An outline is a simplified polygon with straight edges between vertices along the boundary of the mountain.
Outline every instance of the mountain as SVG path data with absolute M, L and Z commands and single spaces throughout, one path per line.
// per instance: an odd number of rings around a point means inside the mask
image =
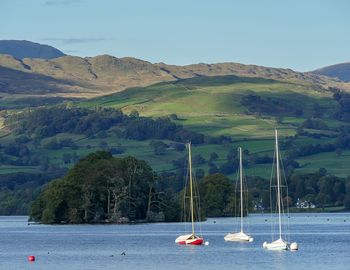
M 192 78 L 218 76 L 232 76 L 249 77 L 269 79 L 305 85 L 311 85 L 320 89 L 326 89 L 330 86 L 341 88 L 350 88 L 348 84 L 335 79 L 311 73 L 296 72 L 290 69 L 272 68 L 253 65 L 245 65 L 236 63 L 198 64 L 183 66 L 169 65 L 162 63 L 153 64 L 149 62 L 129 57 L 119 58 L 107 55 L 83 58 L 74 56 L 64 56 L 52 59 L 44 59 L 30 58 L 18 59 L 9 55 L 0 55 L 0 96 L 13 95 L 38 95 L 83 98 L 95 97 L 115 93 L 133 87 L 143 87 L 162 82 L 169 82 Z
M 329 66 L 318 69 L 314 71 L 311 72 L 314 74 L 315 74 L 327 76 L 337 78 L 341 80 L 346 82 L 350 82 L 350 62 L 346 63 L 343 63 Z
M 5 54 L 10 55 L 18 59 L 28 58 L 51 59 L 59 57 L 66 55 L 59 50 L 51 46 L 32 42 L 24 40 L 0 40 L 0 54 Z

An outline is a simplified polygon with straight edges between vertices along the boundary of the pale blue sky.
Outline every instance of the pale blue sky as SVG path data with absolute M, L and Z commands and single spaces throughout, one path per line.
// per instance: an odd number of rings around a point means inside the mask
M 350 0 L 210 0 L 138 0 L 18 0 L 0 0 L 0 39 L 24 39 L 47 44 L 54 46 L 69 54 L 83 56 L 93 56 L 101 54 L 110 54 L 118 57 L 131 56 L 154 62 L 165 62 L 169 64 L 187 64 L 203 62 L 209 63 L 220 62 L 236 62 L 276 67 L 285 67 L 301 71 L 305 71 L 332 64 L 350 61 Z

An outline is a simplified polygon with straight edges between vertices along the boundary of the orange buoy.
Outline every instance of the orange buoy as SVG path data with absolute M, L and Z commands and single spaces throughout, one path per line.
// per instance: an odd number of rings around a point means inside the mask
M 35 261 L 35 256 L 31 255 L 27 257 L 28 261 L 33 262 Z

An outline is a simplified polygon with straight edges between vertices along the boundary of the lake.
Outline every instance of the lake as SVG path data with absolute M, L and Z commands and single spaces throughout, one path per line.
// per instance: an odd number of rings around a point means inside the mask
M 254 238 L 254 243 L 227 243 L 222 239 L 226 233 L 234 231 L 237 227 L 238 219 L 234 218 L 211 218 L 201 224 L 203 236 L 209 242 L 209 246 L 179 246 L 174 243 L 175 238 L 184 231 L 184 223 L 169 223 L 126 225 L 27 225 L 27 217 L 0 217 L 0 270 L 34 269 L 39 270 L 65 270 L 82 269 L 86 270 L 133 269 L 165 269 L 169 270 L 182 269 L 310 269 L 350 269 L 350 213 L 341 213 L 333 214 L 323 213 L 313 214 L 291 214 L 289 219 L 290 229 L 290 240 L 298 242 L 300 250 L 295 252 L 287 251 L 280 252 L 264 250 L 262 246 L 263 242 L 271 240 L 271 214 L 254 214 L 249 217 L 249 232 Z M 33 263 L 27 261 L 27 255 L 35 255 L 37 260 Z M 121 255 L 124 251 L 126 255 Z

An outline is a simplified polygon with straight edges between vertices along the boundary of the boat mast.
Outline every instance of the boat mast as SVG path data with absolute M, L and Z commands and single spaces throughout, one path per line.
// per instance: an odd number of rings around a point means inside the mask
M 240 147 L 239 146 L 240 163 L 240 192 L 241 208 L 241 232 L 243 232 L 243 174 L 242 157 L 242 148 Z
M 191 217 L 192 231 L 192 235 L 194 235 L 194 217 L 193 194 L 193 187 L 192 170 L 191 153 L 191 143 L 188 143 L 189 159 L 189 169 L 190 187 L 190 199 Z
M 281 240 L 282 238 L 282 234 L 281 215 L 281 202 L 280 183 L 280 172 L 279 157 L 279 153 L 278 136 L 278 132 L 276 128 L 275 132 L 276 148 L 276 157 L 277 175 L 277 195 L 278 209 L 279 227 L 279 236 Z

